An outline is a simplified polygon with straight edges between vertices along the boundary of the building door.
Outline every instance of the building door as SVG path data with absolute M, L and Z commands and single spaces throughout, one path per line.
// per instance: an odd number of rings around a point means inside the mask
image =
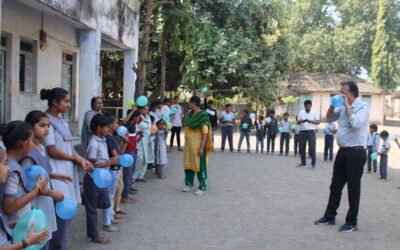
M 5 124 L 6 120 L 6 82 L 6 59 L 5 42 L 5 38 L 1 37 L 0 57 L 0 122 Z
M 71 99 L 71 107 L 68 112 L 63 114 L 63 118 L 66 122 L 70 122 L 74 120 L 73 117 L 73 112 L 75 107 L 74 103 L 73 86 L 73 66 L 72 55 L 67 54 L 63 52 L 62 72 L 61 79 L 61 87 L 68 91 L 70 93 Z

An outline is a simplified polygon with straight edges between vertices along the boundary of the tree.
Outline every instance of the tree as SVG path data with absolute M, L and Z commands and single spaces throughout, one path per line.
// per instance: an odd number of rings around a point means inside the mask
M 379 0 L 379 9 L 377 18 L 376 31 L 375 39 L 372 47 L 373 51 L 372 56 L 372 60 L 371 77 L 377 87 L 385 90 L 393 90 L 396 86 L 394 79 L 395 75 L 395 54 L 396 50 L 395 48 L 394 33 L 392 32 L 392 28 L 391 11 L 389 10 L 391 2 L 390 0 Z
M 155 0 L 142 0 L 141 4 L 145 9 L 143 25 L 143 32 L 140 46 L 139 59 L 139 69 L 134 68 L 138 75 L 136 90 L 136 96 L 143 95 L 145 94 L 146 81 L 147 69 L 149 62 L 149 55 L 150 37 L 153 20 L 153 11 L 158 7 L 167 4 L 172 4 L 172 1 L 164 0 L 157 1 Z

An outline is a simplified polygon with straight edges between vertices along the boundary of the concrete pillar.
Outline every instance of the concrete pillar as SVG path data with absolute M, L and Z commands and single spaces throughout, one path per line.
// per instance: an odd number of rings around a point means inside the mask
M 124 60 L 123 91 L 123 101 L 127 100 L 128 99 L 134 99 L 135 89 L 135 83 L 137 78 L 136 73 L 132 70 L 132 66 L 136 63 L 137 59 L 137 55 L 136 50 L 125 50 L 124 53 Z M 127 109 L 125 106 L 123 109 L 123 116 L 125 116 Z
M 79 114 L 79 129 L 81 128 L 85 112 L 90 109 L 90 100 L 92 97 L 101 95 L 100 63 L 101 35 L 100 30 L 81 30 L 80 33 L 80 41 L 79 74 L 78 110 Z

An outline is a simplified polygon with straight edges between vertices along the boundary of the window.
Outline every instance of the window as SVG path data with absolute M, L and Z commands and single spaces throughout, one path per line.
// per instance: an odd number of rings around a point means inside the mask
M 35 74 L 34 69 L 34 44 L 29 42 L 21 41 L 20 44 L 20 54 L 19 77 L 19 84 L 20 90 L 21 92 L 30 93 L 34 93 L 35 91 L 35 83 L 34 78 Z
M 301 95 L 300 97 L 300 101 L 299 106 L 300 104 L 300 109 L 303 109 L 304 107 L 304 102 L 307 100 L 311 100 L 312 102 L 313 97 L 310 95 Z
M 63 53 L 62 56 L 62 62 L 61 83 L 61 87 L 68 91 L 70 93 L 71 99 L 71 107 L 68 112 L 63 114 L 63 119 L 67 121 L 68 122 L 70 122 L 74 120 L 73 113 L 74 115 L 75 105 L 75 97 L 74 93 L 73 76 L 73 54 Z
M 363 95 L 362 98 L 362 100 L 368 103 L 371 108 L 371 106 L 372 99 L 371 95 Z

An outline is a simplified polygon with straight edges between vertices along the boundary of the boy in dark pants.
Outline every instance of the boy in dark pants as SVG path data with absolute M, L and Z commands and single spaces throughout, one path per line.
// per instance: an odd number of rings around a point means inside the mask
M 334 134 L 338 133 L 337 132 L 337 128 L 335 123 L 333 122 L 328 122 L 324 130 L 325 136 L 324 158 L 324 161 L 328 161 L 328 154 L 329 156 L 329 161 L 331 161 L 333 160 L 333 156 L 334 138 Z
M 294 125 L 294 129 L 292 124 L 292 131 L 294 135 L 294 156 L 296 157 L 298 155 L 299 151 L 300 139 L 299 132 L 300 132 L 298 127 L 295 123 Z M 298 119 L 296 115 L 296 120 Z
M 378 126 L 375 124 L 371 124 L 369 127 L 369 131 L 367 139 L 367 165 L 368 169 L 367 173 L 371 173 L 372 167 L 373 164 L 373 174 L 377 174 L 377 159 L 372 159 L 371 156 L 373 153 L 377 153 L 379 149 L 380 143 L 380 137 L 377 131 L 378 131 Z
M 243 113 L 243 118 L 242 118 L 240 123 L 241 129 L 240 137 L 238 147 L 238 151 L 240 154 L 241 150 L 241 146 L 244 138 L 246 138 L 247 146 L 247 152 L 250 153 L 250 130 L 252 126 L 252 121 L 250 117 L 249 116 L 249 112 L 248 110 L 244 110 Z
M 280 124 L 280 128 L 282 128 L 282 130 L 280 138 L 280 156 L 284 155 L 283 154 L 283 149 L 285 143 L 285 155 L 288 156 L 289 150 L 289 146 L 291 135 L 292 135 L 291 130 L 291 122 L 287 119 L 289 119 L 289 113 L 285 112 L 287 113 L 284 113 L 284 118 L 281 122 Z
M 387 181 L 387 171 L 388 157 L 388 153 L 390 150 L 391 146 L 388 138 L 389 136 L 388 132 L 385 130 L 381 132 L 380 135 L 383 141 L 382 144 L 380 151 L 379 150 L 378 155 L 380 155 L 380 175 L 381 175 L 379 179 Z
M 94 182 L 92 172 L 86 172 L 83 183 L 84 189 L 84 196 L 87 224 L 87 236 L 95 243 L 100 243 L 105 244 L 111 242 L 110 238 L 104 236 L 100 236 L 98 231 L 97 214 L 97 208 L 106 209 L 112 206 L 107 188 L 98 188 Z M 109 134 L 109 126 L 111 122 L 108 118 L 101 114 L 96 114 L 91 121 L 90 126 L 93 133 L 93 136 L 90 141 L 87 150 L 87 159 L 93 163 L 94 168 L 108 168 L 112 165 L 118 165 L 118 157 L 109 158 L 105 135 Z M 106 229 L 111 232 L 116 232 L 118 229 L 110 225 Z
M 230 146 L 230 151 L 233 152 L 233 126 L 235 123 L 235 116 L 233 112 L 232 111 L 232 105 L 228 103 L 225 107 L 225 112 L 222 113 L 220 118 L 221 128 L 222 138 L 221 147 L 221 151 L 224 152 L 226 139 L 228 136 L 229 148 Z
M 276 111 L 272 110 L 268 112 L 270 113 L 269 114 L 270 121 L 271 122 L 267 123 L 268 132 L 267 130 L 267 153 L 269 153 L 271 148 L 271 153 L 274 153 L 275 146 L 275 142 L 276 136 L 278 132 L 278 122 L 275 118 L 275 112 Z
M 258 119 L 259 120 L 255 122 L 256 134 L 256 151 L 258 154 L 259 143 L 261 147 L 261 153 L 265 152 L 264 151 L 264 142 L 266 134 L 266 126 L 264 122 L 264 117 L 260 115 Z

